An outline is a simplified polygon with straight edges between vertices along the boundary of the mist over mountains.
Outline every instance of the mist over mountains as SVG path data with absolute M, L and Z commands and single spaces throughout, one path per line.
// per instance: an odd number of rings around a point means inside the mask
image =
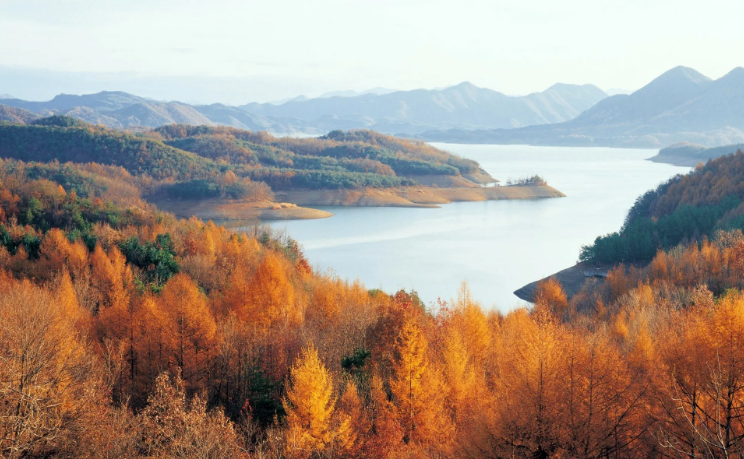
M 429 140 L 471 143 L 529 144 L 536 145 L 658 147 L 678 142 L 690 142 L 706 146 L 713 146 L 740 143 L 744 142 L 744 68 L 738 67 L 717 80 L 712 80 L 691 68 L 677 67 L 664 73 L 642 88 L 629 95 L 616 95 L 606 98 L 573 119 L 565 122 L 548 125 L 527 127 L 516 129 L 431 131 L 421 134 L 422 138 Z
M 223 125 L 255 131 L 265 130 L 273 133 L 319 135 L 337 129 L 370 129 L 385 133 L 446 142 L 583 146 L 641 147 L 657 148 L 680 142 L 689 142 L 705 147 L 744 143 L 744 68 L 737 68 L 715 81 L 690 68 L 680 66 L 668 71 L 633 93 L 609 95 L 594 85 L 556 84 L 544 91 L 522 96 L 511 96 L 466 82 L 442 89 L 402 91 L 379 88 L 361 92 L 338 91 L 310 99 L 300 96 L 288 100 L 232 106 L 222 104 L 194 105 L 176 101 L 166 102 L 149 99 L 123 92 L 104 92 L 86 95 L 59 95 L 47 102 L 34 102 L 11 98 L 0 98 L 0 104 L 8 106 L 0 111 L 0 120 L 18 122 L 38 116 L 64 114 L 92 123 L 122 129 L 159 126 L 176 123 L 194 125 Z
M 367 94 L 354 97 L 336 97 L 312 99 L 305 101 L 290 101 L 280 105 L 252 103 L 238 107 L 247 112 L 272 119 L 296 119 L 321 130 L 358 128 L 362 127 L 388 133 L 404 133 L 415 134 L 431 129 L 481 129 L 487 126 L 491 128 L 510 128 L 565 121 L 571 119 L 604 98 L 606 94 L 595 86 L 557 84 L 543 92 L 521 97 L 508 96 L 496 91 L 479 87 L 467 82 L 440 90 L 428 90 L 398 91 L 386 94 Z
M 400 133 L 415 134 L 436 129 L 481 129 L 508 128 L 567 121 L 606 97 L 603 91 L 592 85 L 557 84 L 545 91 L 521 97 L 514 97 L 466 83 L 447 88 L 434 90 L 392 91 L 377 87 L 358 95 L 344 91 L 328 94 L 315 99 L 296 98 L 285 101 L 264 104 L 252 103 L 237 107 L 222 104 L 202 105 L 191 105 L 179 102 L 160 102 L 121 92 L 104 92 L 81 96 L 62 94 L 47 102 L 33 102 L 17 99 L 1 99 L 0 104 L 27 110 L 40 115 L 65 114 L 92 123 L 116 128 L 151 127 L 174 123 L 198 125 L 218 124 L 253 130 L 266 130 L 278 133 L 293 133 L 322 134 L 335 129 L 367 128 L 390 134 Z

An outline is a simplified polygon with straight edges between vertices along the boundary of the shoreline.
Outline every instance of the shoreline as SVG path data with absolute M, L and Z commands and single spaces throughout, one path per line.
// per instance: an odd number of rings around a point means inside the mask
M 324 206 L 393 207 L 413 207 L 434 208 L 454 202 L 463 202 L 495 200 L 540 199 L 566 197 L 563 193 L 547 185 L 539 186 L 451 187 L 434 187 L 420 186 L 399 188 L 381 189 L 346 190 L 296 190 L 277 192 L 276 196 L 279 200 L 295 204 L 299 206 Z
M 250 202 L 244 202 L 226 199 L 186 200 L 156 200 L 150 201 L 161 210 L 172 213 L 179 218 L 189 218 L 194 216 L 202 220 L 231 221 L 258 220 L 262 221 L 318 219 L 332 217 L 332 213 L 326 211 L 298 206 L 292 203 L 268 201 Z
M 422 186 L 382 189 L 377 188 L 356 190 L 343 189 L 333 190 L 301 190 L 279 191 L 275 193 L 276 201 L 245 202 L 236 200 L 214 198 L 202 200 L 153 199 L 149 201 L 160 209 L 174 214 L 179 218 L 189 218 L 194 216 L 203 220 L 237 221 L 252 220 L 268 221 L 275 220 L 298 220 L 328 218 L 334 214 L 313 207 L 389 207 L 438 208 L 442 205 L 454 202 L 472 202 L 494 200 L 545 199 L 565 197 L 563 193 L 547 185 L 538 186 L 506 186 L 484 187 L 479 186 L 455 187 Z
M 559 271 L 546 277 L 529 283 L 521 287 L 512 293 L 521 300 L 533 303 L 533 296 L 539 283 L 547 280 L 553 278 L 560 282 L 566 295 L 569 300 L 581 290 L 586 281 L 593 279 L 604 279 L 609 271 L 617 265 L 586 265 L 579 263 Z
M 675 166 L 686 167 L 695 167 L 701 163 L 705 164 L 710 158 L 704 159 L 697 157 L 689 157 L 674 155 L 670 155 L 658 154 L 646 160 L 657 163 L 662 163 L 671 165 Z

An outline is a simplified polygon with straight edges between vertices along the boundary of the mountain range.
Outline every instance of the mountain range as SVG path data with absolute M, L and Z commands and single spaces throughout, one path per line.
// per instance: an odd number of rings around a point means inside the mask
M 548 125 L 531 126 L 515 129 L 465 130 L 460 128 L 425 132 L 419 136 L 427 140 L 472 143 L 527 144 L 546 145 L 636 147 L 658 147 L 678 142 L 691 142 L 705 146 L 714 146 L 744 142 L 744 68 L 738 67 L 717 80 L 713 80 L 690 68 L 680 66 L 666 72 L 642 88 L 629 95 L 616 95 L 606 98 L 571 120 Z
M 282 101 L 231 106 L 222 104 L 192 105 L 175 101 L 157 101 L 122 92 L 104 92 L 86 95 L 59 95 L 47 102 L 34 102 L 11 98 L 0 98 L 0 120 L 19 122 L 39 116 L 61 114 L 119 129 L 149 128 L 176 123 L 192 125 L 222 125 L 255 131 L 267 131 L 275 133 L 317 135 L 340 129 L 369 129 L 385 133 L 443 142 L 658 148 L 680 142 L 687 142 L 706 147 L 744 143 L 744 68 L 738 67 L 715 81 L 690 68 L 680 66 L 666 72 L 635 92 L 610 96 L 594 85 L 556 84 L 544 91 L 522 96 L 511 96 L 466 82 L 446 88 L 399 91 L 377 88 L 365 92 L 339 91 L 311 99 L 301 96 Z
M 41 115 L 62 114 L 114 128 L 153 127 L 175 123 L 195 125 L 226 125 L 243 129 L 288 133 L 322 134 L 335 129 L 366 128 L 392 134 L 402 132 L 414 134 L 435 129 L 485 129 L 518 127 L 536 124 L 554 123 L 569 120 L 608 96 L 596 86 L 557 84 L 545 91 L 520 97 L 509 96 L 468 83 L 462 83 L 448 88 L 431 90 L 393 91 L 378 87 L 359 95 L 344 91 L 311 99 L 298 98 L 266 104 L 252 103 L 237 107 L 220 104 L 204 105 L 191 105 L 179 102 L 161 102 L 122 92 L 107 91 L 88 95 L 72 95 L 62 94 L 47 102 L 35 102 L 16 99 L 1 99 L 0 104 L 29 111 Z
M 280 105 L 252 103 L 238 107 L 246 112 L 271 119 L 299 120 L 322 131 L 337 129 L 366 128 L 387 133 L 401 133 L 414 134 L 433 129 L 457 129 L 511 128 L 538 124 L 555 123 L 571 119 L 608 96 L 594 85 L 577 85 L 557 84 L 543 92 L 520 97 L 508 96 L 502 93 L 465 82 L 458 85 L 438 90 L 424 90 L 400 91 L 384 94 L 366 94 L 353 97 L 333 97 L 319 98 L 302 101 L 290 101 Z

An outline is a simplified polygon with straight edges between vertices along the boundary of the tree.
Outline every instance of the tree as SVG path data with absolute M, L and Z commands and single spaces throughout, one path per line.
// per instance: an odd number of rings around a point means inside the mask
M 0 454 L 6 457 L 43 457 L 70 444 L 88 424 L 97 406 L 102 403 L 102 383 L 95 369 L 93 360 L 68 318 L 63 316 L 63 309 L 57 306 L 55 297 L 26 281 L 12 283 L 0 296 Z
M 425 398 L 423 393 L 422 380 L 428 367 L 427 350 L 427 342 L 422 330 L 413 320 L 409 319 L 403 325 L 400 331 L 395 344 L 395 360 L 393 366 L 394 377 L 390 384 L 392 394 L 397 406 L 399 419 L 404 432 L 404 440 L 408 442 L 414 440 L 414 432 L 421 427 L 421 413 L 425 408 Z
M 409 315 L 402 327 L 395 342 L 395 357 L 393 363 L 393 377 L 389 384 L 397 412 L 398 420 L 402 428 L 407 448 L 414 454 L 423 454 L 423 450 L 434 450 L 441 454 L 447 448 L 451 439 L 452 427 L 449 417 L 441 415 L 443 407 L 443 387 L 439 373 L 435 369 L 430 367 L 427 353 L 428 343 L 423 331 L 414 316 Z
M 140 448 L 150 457 L 196 458 L 205 459 L 221 459 L 231 457 L 244 457 L 238 442 L 238 436 L 229 420 L 218 410 L 207 411 L 205 399 L 198 396 L 187 402 L 184 381 L 177 375 L 173 380 L 164 372 L 156 379 L 154 391 L 148 400 L 148 405 L 137 418 L 140 422 L 141 441 Z
M 267 328 L 276 323 L 286 324 L 299 322 L 300 318 L 295 303 L 294 287 L 288 277 L 281 259 L 272 252 L 268 252 L 263 258 L 249 282 L 246 289 L 242 292 L 238 290 L 238 294 L 245 293 L 237 302 L 236 311 L 244 321 L 256 324 L 263 328 Z
M 552 278 L 539 282 L 533 296 L 535 308 L 545 308 L 558 319 L 563 319 L 567 311 L 568 306 L 568 302 L 566 294 L 558 280 Z
M 404 432 L 397 420 L 395 406 L 391 403 L 383 386 L 383 380 L 376 374 L 372 380 L 370 392 L 370 429 L 363 447 L 364 457 L 372 459 L 381 458 L 395 457 L 403 445 Z
M 287 415 L 287 454 L 291 457 L 304 458 L 323 451 L 329 447 L 337 434 L 332 425 L 332 420 L 335 410 L 334 392 L 332 377 L 320 360 L 317 351 L 312 347 L 304 349 L 291 369 L 288 388 L 284 404 Z M 343 429 L 348 431 L 348 420 Z
M 116 247 L 112 247 L 108 255 L 104 251 L 100 245 L 96 245 L 94 250 L 90 257 L 92 280 L 92 284 L 97 288 L 101 300 L 99 305 L 99 309 L 115 306 L 126 307 L 129 301 L 129 290 L 133 283 L 133 278 L 131 269 L 126 263 L 126 259 Z
M 681 317 L 682 330 L 667 336 L 676 339 L 669 341 L 663 350 L 664 379 L 660 387 L 663 392 L 660 401 L 662 427 L 660 435 L 660 441 L 666 452 L 673 457 L 698 458 L 741 457 L 744 453 L 744 362 L 741 357 L 744 346 L 744 299 L 739 293 L 730 293 L 711 312 L 696 308 Z
M 185 274 L 176 274 L 164 287 L 161 296 L 162 307 L 167 315 L 169 324 L 170 354 L 175 364 L 182 373 L 184 379 L 192 388 L 201 383 L 206 375 L 207 362 L 216 345 L 217 338 L 216 334 L 217 328 L 215 320 L 208 306 L 206 297 L 199 291 L 198 286 Z
M 472 361 L 466 349 L 460 332 L 451 326 L 445 333 L 442 354 L 442 364 L 445 383 L 447 390 L 446 404 L 450 411 L 453 420 L 457 421 L 464 413 L 468 413 L 472 407 L 471 403 L 474 399 L 475 379 L 471 365 Z

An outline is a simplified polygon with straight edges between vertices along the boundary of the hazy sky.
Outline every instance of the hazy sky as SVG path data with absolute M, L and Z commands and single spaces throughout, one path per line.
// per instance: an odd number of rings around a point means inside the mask
M 205 102 L 239 103 L 274 100 L 304 94 L 311 96 L 338 89 L 361 90 L 379 86 L 399 89 L 430 88 L 452 85 L 465 80 L 510 94 L 523 94 L 542 90 L 557 82 L 595 84 L 603 88 L 637 89 L 664 71 L 685 64 L 715 79 L 744 62 L 743 0 L 727 0 L 275 0 L 255 1 L 209 0 L 0 0 L 0 92 L 26 98 L 47 99 L 60 92 L 76 93 L 120 89 L 155 98 Z

